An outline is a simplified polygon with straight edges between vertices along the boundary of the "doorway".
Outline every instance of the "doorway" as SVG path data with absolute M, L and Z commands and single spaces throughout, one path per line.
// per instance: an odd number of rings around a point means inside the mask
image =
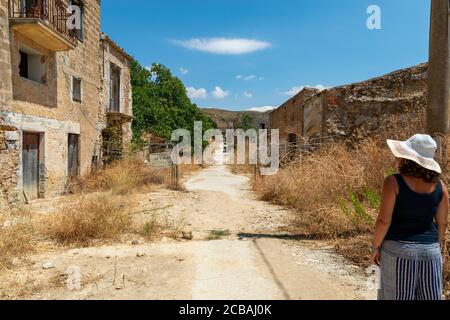
M 69 179 L 76 178 L 79 176 L 79 135 L 75 134 L 69 134 L 68 137 L 68 175 Z
M 120 92 L 121 80 L 120 82 L 121 69 L 116 66 L 113 64 L 111 64 L 110 75 L 110 112 L 120 112 Z
M 40 135 L 36 133 L 24 133 L 23 136 L 22 158 L 23 174 L 23 190 L 25 197 L 29 200 L 33 200 L 39 198 L 39 153 Z

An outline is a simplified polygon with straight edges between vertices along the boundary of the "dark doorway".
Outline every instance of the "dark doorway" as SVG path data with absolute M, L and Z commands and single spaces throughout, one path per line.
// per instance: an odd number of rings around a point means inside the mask
M 68 173 L 69 179 L 78 177 L 79 175 L 79 135 L 75 134 L 69 134 L 68 137 Z
M 296 146 L 297 144 L 297 135 L 295 134 L 289 134 L 288 140 L 290 145 Z
M 120 68 L 119 68 L 113 64 L 111 64 L 110 79 L 110 112 L 120 112 L 120 76 L 121 72 Z
M 39 198 L 39 146 L 40 138 L 39 134 L 31 133 L 24 133 L 23 136 L 22 161 L 23 169 L 23 188 L 24 194 L 28 200 L 33 200 Z

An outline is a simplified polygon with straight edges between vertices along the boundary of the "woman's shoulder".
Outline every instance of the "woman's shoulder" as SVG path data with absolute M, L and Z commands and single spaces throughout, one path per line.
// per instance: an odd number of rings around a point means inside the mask
M 398 176 L 400 175 L 394 174 L 396 175 L 391 175 L 385 178 L 385 185 L 397 185 L 398 183 Z
M 398 183 L 398 175 L 391 175 L 386 178 L 385 177 L 384 186 L 384 190 L 387 191 L 392 191 L 396 193 L 398 193 L 399 184 Z

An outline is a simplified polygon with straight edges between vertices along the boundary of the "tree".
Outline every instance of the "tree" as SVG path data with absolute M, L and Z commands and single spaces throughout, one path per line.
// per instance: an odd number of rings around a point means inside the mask
M 246 131 L 250 129 L 256 129 L 253 124 L 253 117 L 248 114 L 244 113 L 240 118 L 239 122 L 237 127 Z
M 203 130 L 207 130 L 212 128 L 216 128 L 216 124 L 209 118 L 203 114 L 197 106 L 191 102 L 187 95 L 185 87 L 181 80 L 173 76 L 169 69 L 160 64 L 153 64 L 150 69 L 142 67 L 137 61 L 133 60 L 131 66 L 131 79 L 133 99 L 133 111 L 135 119 L 133 123 L 133 140 L 137 143 L 142 143 L 141 139 L 142 133 L 152 133 L 158 136 L 169 140 L 173 131 L 177 129 L 185 129 L 193 133 L 194 121 L 203 121 Z

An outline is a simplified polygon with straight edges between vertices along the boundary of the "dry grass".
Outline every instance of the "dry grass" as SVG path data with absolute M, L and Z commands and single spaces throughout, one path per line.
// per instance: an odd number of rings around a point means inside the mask
M 91 195 L 82 195 L 75 203 L 65 207 L 54 214 L 45 217 L 43 221 L 43 234 L 51 239 L 64 244 L 79 244 L 88 245 L 94 240 L 98 240 L 113 239 L 120 235 L 128 230 L 131 224 L 131 219 L 128 211 L 126 202 L 123 198 L 106 194 L 93 194 Z
M 254 188 L 259 194 L 261 199 L 291 208 L 296 212 L 294 231 L 315 238 L 334 240 L 336 244 L 336 250 L 352 261 L 363 266 L 368 266 L 368 256 L 375 221 L 378 211 L 383 181 L 388 175 L 393 173 L 393 158 L 385 142 L 387 138 L 396 139 L 405 139 L 416 133 L 424 132 L 420 119 L 414 119 L 409 126 L 399 126 L 394 117 L 387 128 L 391 128 L 374 138 L 368 138 L 351 143 L 349 141 L 332 143 L 312 154 L 303 158 L 301 162 L 293 164 L 284 168 L 275 176 L 263 177 L 254 184 Z M 447 152 L 443 159 L 440 159 L 444 174 L 442 180 L 448 185 L 450 181 L 450 136 L 442 138 L 443 147 Z M 446 294 L 450 298 L 450 239 L 444 251 L 446 256 L 445 271 Z
M 379 202 L 379 191 L 390 164 L 390 158 L 387 150 L 383 150 L 378 143 L 370 139 L 358 149 L 351 149 L 343 144 L 333 144 L 304 159 L 302 163 L 287 167 L 274 176 L 264 177 L 255 184 L 255 188 L 263 199 L 298 210 L 296 218 L 299 230 L 303 233 L 309 234 L 313 237 L 328 238 L 346 237 L 367 232 L 371 229 L 376 213 L 376 207 Z
M 101 169 L 82 179 L 73 183 L 68 189 L 74 193 L 104 191 L 111 191 L 115 195 L 125 195 L 137 188 L 150 185 L 159 185 L 167 183 L 167 178 L 170 174 L 168 170 L 151 168 L 143 163 L 139 160 L 130 158 L 120 161 L 118 161 Z
M 22 208 L 11 209 L 4 212 L 0 213 L 0 269 L 10 268 L 12 259 L 22 257 L 33 250 L 33 238 L 35 231 L 29 219 L 30 213 Z
M 20 223 L 7 228 L 3 227 L 0 228 L 0 269 L 5 268 L 10 268 L 12 259 L 20 257 L 32 251 L 33 250 L 32 241 L 33 229 L 31 225 L 26 223 Z

